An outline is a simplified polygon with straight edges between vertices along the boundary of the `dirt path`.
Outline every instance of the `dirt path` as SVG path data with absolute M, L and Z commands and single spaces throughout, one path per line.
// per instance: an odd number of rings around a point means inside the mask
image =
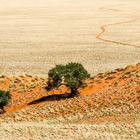
M 135 18 L 137 19 L 128 20 L 130 21 L 119 22 L 111 24 L 107 24 L 103 25 L 100 27 L 101 31 L 101 32 L 97 34 L 96 38 L 102 41 L 104 41 L 110 43 L 118 44 L 119 46 L 119 44 L 122 45 L 135 47 L 140 48 L 140 45 L 136 45 L 128 43 L 118 41 L 114 40 L 106 39 L 103 37 L 103 33 L 104 35 L 107 30 L 107 27 L 112 26 L 118 25 L 122 24 L 129 23 L 139 20 L 139 18 Z

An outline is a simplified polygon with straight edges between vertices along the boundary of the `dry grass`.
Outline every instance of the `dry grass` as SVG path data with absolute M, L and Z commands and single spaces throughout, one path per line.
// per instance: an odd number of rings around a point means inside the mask
M 137 64 L 140 60 L 140 19 L 139 15 L 140 11 L 139 4 L 139 0 L 93 0 L 75 0 L 53 0 L 52 2 L 48 0 L 41 0 L 19 1 L 20 0 L 8 1 L 6 0 L 0 3 L 5 5 L 0 7 L 0 58 L 0 74 L 4 74 L 0 78 L 0 89 L 6 90 L 10 90 L 12 94 L 12 101 L 10 105 L 6 107 L 7 113 L 0 115 L 0 139 L 3 140 L 26 140 L 31 139 L 36 140 L 58 140 L 91 140 L 103 140 L 107 139 L 120 140 L 140 140 L 140 64 L 133 66 L 129 66 L 124 69 L 110 70 L 122 67 L 129 64 Z M 29 105 L 28 103 L 48 95 L 63 94 L 69 90 L 65 87 L 61 87 L 57 90 L 46 92 L 44 88 L 47 78 L 42 75 L 47 75 L 49 69 L 56 64 L 64 64 L 72 61 L 82 63 L 89 72 L 93 75 L 98 74 L 98 75 L 86 81 L 89 85 L 83 89 L 79 89 L 80 93 L 79 97 L 75 97 L 71 99 L 60 100 L 39 102 L 36 104 Z M 29 73 L 32 75 L 21 75 L 24 73 Z M 6 76 L 8 75 L 17 75 L 15 76 Z
M 82 0 L 61 0 L 61 2 L 54 0 L 51 2 L 48 0 L 41 2 L 40 1 L 32 2 L 26 0 L 26 3 L 30 3 L 30 6 L 24 4 L 15 0 L 12 5 L 16 5 L 12 8 L 2 7 L 0 11 L 0 30 L 1 34 L 0 39 L 0 67 L 1 65 L 0 74 L 17 75 L 21 75 L 23 72 L 40 75 L 46 75 L 49 69 L 53 67 L 56 64 L 63 64 L 72 61 L 82 63 L 89 71 L 93 75 L 98 73 L 107 71 L 119 67 L 123 67 L 128 64 L 134 64 L 140 61 L 140 49 L 134 47 L 130 44 L 140 46 L 139 36 L 140 38 L 140 24 L 139 15 L 140 11 L 139 6 L 139 0 L 129 0 L 125 1 L 119 0 L 86 0 L 88 1 Z M 107 24 L 106 31 L 102 34 L 101 38 L 108 40 L 112 40 L 125 43 L 129 45 L 120 44 L 97 39 L 96 37 L 101 31 L 101 27 Z M 37 7 L 31 6 L 31 3 L 36 5 Z M 42 3 L 43 7 L 39 4 L 36 3 Z M 18 2 L 20 7 L 16 6 Z M 8 0 L 7 5 L 10 5 Z
M 140 136 L 139 131 L 140 133 L 140 126 L 137 124 L 129 125 L 121 124 L 117 125 L 113 124 L 100 125 L 80 124 L 62 124 L 64 123 L 58 124 L 53 124 L 53 122 L 47 123 L 49 122 L 43 122 L 39 123 L 29 122 L 24 123 L 26 122 L 22 123 L 18 123 L 4 124 L 0 125 L 0 130 L 1 140 L 7 140 L 16 138 L 18 140 L 25 140 L 29 139 L 34 140 L 79 140 L 106 140 L 104 139 L 108 140 L 112 139 L 113 140 L 139 140 Z
M 31 121 L 34 120 L 42 120 L 51 118 L 62 117 L 67 118 L 67 116 L 74 116 L 78 118 L 80 116 L 82 117 L 82 121 L 89 121 L 100 122 L 101 117 L 102 118 L 108 117 L 112 116 L 112 122 L 121 121 L 125 117 L 121 117 L 118 121 L 118 117 L 116 120 L 116 116 L 122 116 L 122 113 L 126 118 L 126 122 L 130 123 L 133 122 L 139 118 L 139 105 L 140 99 L 139 101 L 140 82 L 139 84 L 140 78 L 140 63 L 135 66 L 128 66 L 124 69 L 118 69 L 111 72 L 108 72 L 104 74 L 99 74 L 91 79 L 86 81 L 88 86 L 79 90 L 80 94 L 79 97 L 69 98 L 71 99 L 57 100 L 51 100 L 53 101 L 47 99 L 43 100 L 40 98 L 45 97 L 50 95 L 63 94 L 68 90 L 63 87 L 59 88 L 58 90 L 54 90 L 50 92 L 45 91 L 44 87 L 46 83 L 47 79 L 46 78 L 34 77 L 27 75 L 20 77 L 2 77 L 1 80 L 4 81 L 0 88 L 6 89 L 10 85 L 14 83 L 14 87 L 15 88 L 11 87 L 12 99 L 12 103 L 7 109 L 7 114 L 0 116 L 6 121 L 14 119 L 14 121 L 26 121 L 26 119 Z M 35 104 L 29 105 L 29 103 L 36 100 L 36 99 L 40 99 Z M 25 91 L 19 93 L 20 89 L 24 89 Z M 105 118 L 102 122 L 106 122 L 109 120 Z M 83 118 L 85 114 L 87 118 L 84 120 Z M 128 118 L 128 114 L 133 117 Z M 37 86 L 32 86 L 32 84 Z M 20 110 L 16 112 L 16 110 Z M 115 118 L 113 121 L 113 117 Z M 19 109 L 24 108 L 21 110 Z
M 11 77 L 1 76 L 1 86 L 3 89 L 10 88 L 12 93 L 12 103 L 6 110 L 8 112 L 0 116 L 1 127 L 1 131 L 2 139 L 14 138 L 18 139 L 19 138 L 25 139 L 29 138 L 36 139 L 66 139 L 70 140 L 75 139 L 79 140 L 79 135 L 81 139 L 121 139 L 139 139 L 140 135 L 139 133 L 140 129 L 139 123 L 140 121 L 140 101 L 139 97 L 140 89 L 140 64 L 133 66 L 128 66 L 123 69 L 117 69 L 113 71 L 100 74 L 86 81 L 88 85 L 85 89 L 79 89 L 80 93 L 79 97 L 61 100 L 55 100 L 51 101 L 49 100 L 36 102 L 36 104 L 28 105 L 30 102 L 40 98 L 44 96 L 52 95 L 60 93 L 65 93 L 65 87 L 62 87 L 56 90 L 47 93 L 44 89 L 47 79 L 48 78 L 36 77 L 27 74 L 23 76 L 17 77 Z M 23 88 L 26 90 L 22 92 L 18 91 Z M 32 86 L 32 84 L 37 86 Z

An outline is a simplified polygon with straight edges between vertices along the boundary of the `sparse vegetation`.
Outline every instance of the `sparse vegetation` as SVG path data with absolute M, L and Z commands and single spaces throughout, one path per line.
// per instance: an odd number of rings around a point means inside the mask
M 71 96 L 70 91 L 70 87 L 72 87 L 76 85 L 73 79 L 83 79 L 83 74 L 81 77 L 81 73 L 85 73 L 79 67 L 77 69 L 77 62 L 75 67 L 72 63 L 71 66 L 63 65 L 58 66 L 51 71 L 49 79 L 53 81 L 52 77 L 59 81 L 50 83 L 51 87 L 53 85 L 50 89 L 57 88 L 57 84 L 59 88 L 50 92 L 46 92 L 44 89 L 48 80 L 48 77 L 31 77 L 25 76 L 21 78 L 13 76 L 13 77 L 0 78 L 4 83 L 0 84 L 0 89 L 7 90 L 11 85 L 10 92 L 12 95 L 12 104 L 5 107 L 6 113 L 0 115 L 0 123 L 3 124 L 4 122 L 4 128 L 5 129 L 1 128 L 2 134 L 5 133 L 10 136 L 9 134 L 13 135 L 13 131 L 11 132 L 15 122 L 15 127 L 18 127 L 18 124 L 20 124 L 19 131 L 16 129 L 19 133 L 22 132 L 21 127 L 27 126 L 31 131 L 35 122 L 39 123 L 39 128 L 41 128 L 40 134 L 46 135 L 43 125 L 45 124 L 46 129 L 46 123 L 50 124 L 49 125 L 49 129 L 51 132 L 50 125 L 53 124 L 57 131 L 58 128 L 61 135 L 59 126 L 62 126 L 62 124 L 69 124 L 70 127 L 73 123 L 74 125 L 79 127 L 73 127 L 68 134 L 69 127 L 67 132 L 69 137 L 71 131 L 74 135 L 78 133 L 80 129 L 87 136 L 86 132 L 88 131 L 90 136 L 92 136 L 88 128 L 91 127 L 91 131 L 96 131 L 94 134 L 98 132 L 95 129 L 96 127 L 99 131 L 99 139 L 103 139 L 105 139 L 108 132 L 116 139 L 119 137 L 118 139 L 133 139 L 133 137 L 139 137 L 139 129 L 140 107 L 139 109 L 140 101 L 140 88 L 139 83 L 140 79 L 138 75 L 140 74 L 140 65 L 134 66 L 124 69 L 120 72 L 121 71 L 116 71 L 108 75 L 101 73 L 93 77 L 86 80 L 76 81 L 81 86 L 85 86 L 84 82 L 88 85 L 85 89 L 79 88 L 76 94 L 77 95 L 79 90 L 79 96 Z M 108 123 L 111 124 L 111 130 L 107 129 L 106 126 Z M 119 124 L 119 127 L 114 128 L 113 124 Z M 82 128 L 82 125 L 86 125 L 88 127 L 86 129 Z M 128 125 L 128 131 L 126 132 L 126 128 L 124 124 Z M 29 122 L 33 122 L 32 126 L 29 126 Z M 62 86 L 64 83 L 69 89 Z M 78 140 L 79 136 L 80 135 L 82 140 L 81 134 L 77 135 L 77 140 Z M 73 76 L 76 70 L 77 72 L 76 76 Z M 53 136 L 55 136 L 56 132 L 53 131 Z M 101 124 L 101 129 L 97 128 Z M 57 129 L 56 127 L 57 123 L 59 125 Z M 67 139 L 64 133 L 64 139 Z M 72 80 L 68 80 L 72 76 Z M 101 133 L 105 136 L 101 137 Z M 84 139 L 89 139 L 87 137 L 83 138 Z M 12 88 L 13 86 L 15 84 L 15 88 Z M 128 70 L 130 73 L 126 73 Z M 105 127 L 103 130 L 103 125 Z M 11 127 L 11 130 L 8 128 Z M 52 137 L 50 132 L 51 139 Z M 134 124 L 136 121 L 136 125 Z M 5 124 L 7 125 L 5 128 Z M 66 129 L 62 129 L 66 131 Z
M 6 91 L 0 90 L 0 108 L 3 112 L 4 113 L 5 112 L 4 107 L 5 106 L 8 104 L 11 98 L 10 92 L 8 91 Z
M 49 71 L 48 76 L 48 80 L 46 89 L 49 91 L 50 90 L 54 88 L 58 88 L 61 85 L 65 85 L 71 89 L 71 94 L 73 95 L 77 95 L 78 93 L 77 89 L 80 87 L 86 86 L 86 84 L 82 81 L 90 77 L 90 75 L 81 64 L 77 63 L 68 63 L 70 64 L 62 65 L 56 65 L 56 67 L 55 67 Z

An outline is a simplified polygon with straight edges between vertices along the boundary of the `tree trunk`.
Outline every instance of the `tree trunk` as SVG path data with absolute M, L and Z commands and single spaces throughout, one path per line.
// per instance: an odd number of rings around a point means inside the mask
M 7 112 L 4 110 L 4 106 L 1 106 L 0 109 L 2 110 L 2 114 L 3 113 Z
M 73 88 L 71 88 L 71 96 L 73 97 L 78 95 L 78 90 Z

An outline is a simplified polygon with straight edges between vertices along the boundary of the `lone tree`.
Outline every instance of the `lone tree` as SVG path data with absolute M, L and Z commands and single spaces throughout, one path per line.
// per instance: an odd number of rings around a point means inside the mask
M 81 64 L 77 63 L 71 63 L 73 62 L 69 63 L 65 65 L 57 65 L 52 69 L 49 71 L 48 76 L 48 80 L 46 88 L 49 92 L 52 89 L 57 88 L 61 85 L 65 85 L 71 89 L 71 95 L 73 96 L 78 95 L 78 89 L 79 87 L 83 87 L 87 85 L 82 81 L 90 77 L 90 75 Z
M 8 91 L 4 91 L 0 90 L 0 108 L 4 114 L 4 111 L 5 113 L 4 106 L 6 106 L 8 104 L 11 98 L 10 92 Z

